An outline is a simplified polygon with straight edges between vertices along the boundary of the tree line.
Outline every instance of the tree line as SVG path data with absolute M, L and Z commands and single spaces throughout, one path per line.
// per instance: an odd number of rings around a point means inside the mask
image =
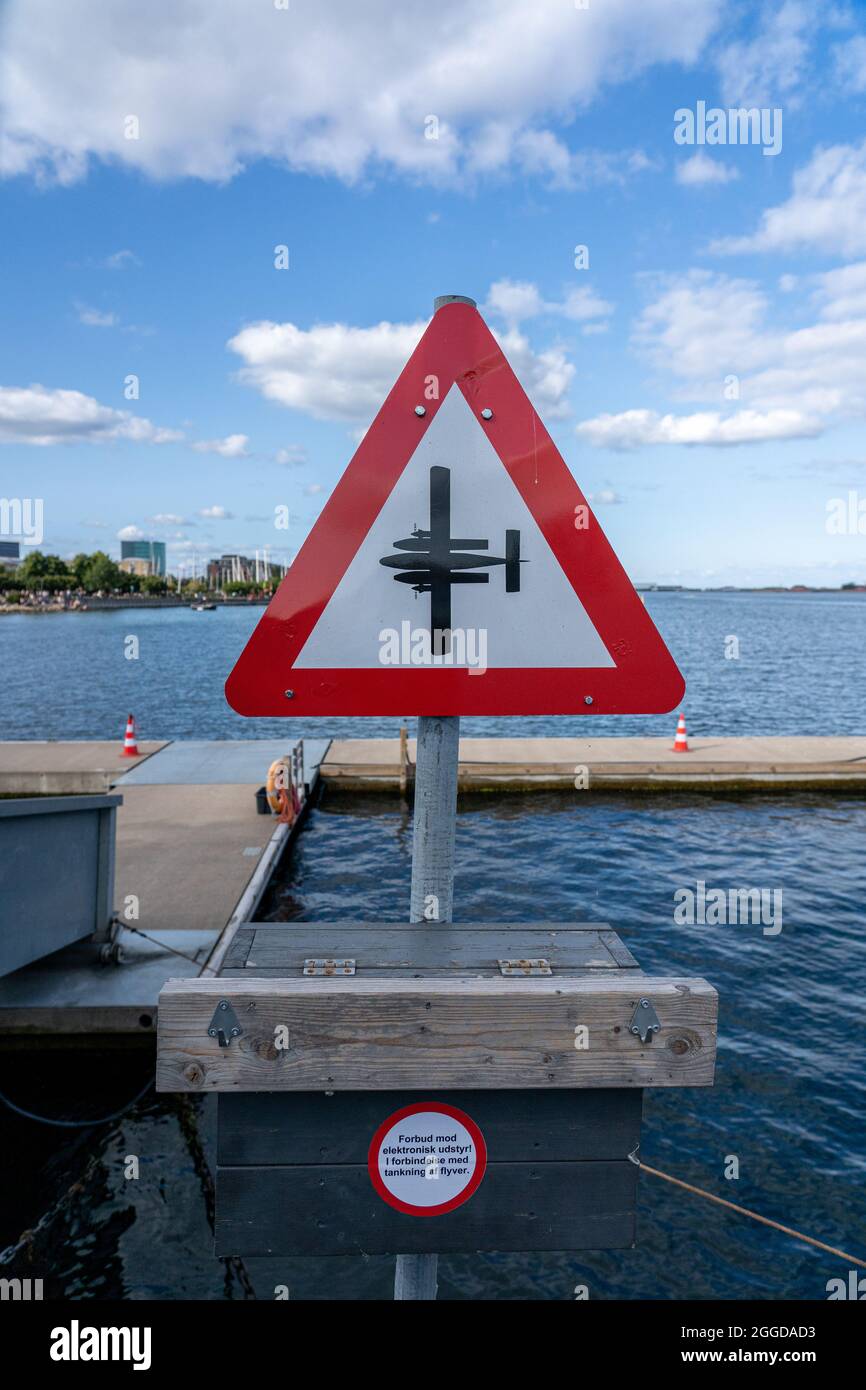
M 145 595 L 159 595 L 177 591 L 177 581 L 164 576 L 131 574 L 121 570 L 117 562 L 100 549 L 90 554 L 80 553 L 70 560 L 35 550 L 27 554 L 15 570 L 0 570 L 0 590 L 5 591 L 7 599 L 13 597 L 16 591 L 60 593 L 69 590 L 84 594 L 107 593 L 137 593 Z M 234 581 L 223 585 L 222 593 L 238 595 L 266 590 L 272 586 Z M 180 591 L 187 593 L 200 593 L 207 587 L 205 579 L 184 580 Z

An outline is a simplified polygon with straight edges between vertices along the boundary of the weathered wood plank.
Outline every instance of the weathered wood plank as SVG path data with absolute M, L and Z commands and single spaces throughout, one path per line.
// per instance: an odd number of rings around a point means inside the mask
M 157 1090 L 330 1090 L 492 1088 L 711 1086 L 715 1064 L 717 993 L 705 980 L 647 977 L 614 971 L 586 977 L 391 979 L 374 977 L 170 980 L 160 993 Z M 207 1031 L 219 999 L 230 1000 L 244 1032 L 222 1049 Z M 640 995 L 649 997 L 658 1015 L 662 1030 L 646 1045 L 628 1031 Z M 588 1048 L 575 1047 L 577 1026 L 588 1028 Z
M 373 1133 L 392 1111 L 426 1100 L 425 1091 L 320 1093 L 221 1094 L 218 1099 L 218 1163 L 231 1166 L 264 1165 L 365 1164 Z M 490 1162 L 615 1160 L 625 1158 L 640 1142 L 642 1094 L 639 1090 L 613 1089 L 558 1091 L 520 1091 L 504 1090 L 438 1092 L 436 1099 L 467 1112 L 483 1132 Z
M 615 949 L 621 946 L 615 933 L 593 929 L 541 928 L 516 925 L 495 929 L 453 928 L 449 923 L 422 931 L 406 929 L 396 932 L 371 925 L 362 927 L 323 924 L 255 925 L 249 949 L 244 957 L 228 956 L 225 969 L 245 968 L 264 972 L 282 968 L 286 974 L 301 973 L 306 958 L 355 958 L 357 973 L 388 973 L 399 970 L 425 976 L 471 972 L 499 973 L 499 958 L 547 958 L 555 971 L 572 973 L 588 969 L 618 969 L 626 963 L 637 966 L 633 959 Z
M 600 940 L 607 947 L 616 963 L 623 968 L 639 968 L 639 963 L 614 930 L 610 929 L 600 929 Z
M 526 1251 L 630 1248 L 635 1242 L 635 1195 L 638 1169 L 628 1161 L 567 1163 L 491 1163 L 477 1192 L 456 1211 L 425 1219 L 400 1213 L 379 1198 L 371 1184 L 366 1165 L 326 1165 L 287 1167 L 217 1167 L 215 1250 L 217 1256 L 297 1255 L 302 1256 L 426 1253 L 433 1243 L 440 1254 L 485 1250 Z
M 249 955 L 255 932 L 246 928 L 239 928 L 228 945 L 222 964 L 222 970 L 243 968 Z
M 440 978 L 478 979 L 501 973 L 496 965 L 485 964 L 471 965 L 448 965 L 436 970 L 420 970 L 416 967 L 395 965 L 386 967 L 378 967 L 372 971 L 359 962 L 356 971 L 357 975 L 370 977 L 371 972 L 377 978 L 423 978 L 433 981 Z M 250 960 L 245 967 L 225 967 L 220 973 L 220 978 L 239 979 L 253 977 L 274 980 L 283 979 L 287 976 L 299 976 L 304 973 L 300 967 L 288 969 L 286 965 L 262 966 L 256 961 Z M 555 974 L 567 978 L 600 976 L 609 975 L 614 966 L 609 962 L 605 965 L 566 969 L 553 967 Z M 618 977 L 640 978 L 644 974 L 639 968 L 631 969 L 616 968 Z

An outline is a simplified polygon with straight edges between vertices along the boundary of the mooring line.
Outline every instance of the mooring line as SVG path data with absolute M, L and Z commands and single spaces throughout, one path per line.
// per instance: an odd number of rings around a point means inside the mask
M 163 951 L 177 955 L 197 966 L 201 966 L 201 964 L 196 958 L 161 941 L 138 928 L 131 926 L 126 923 L 122 923 L 121 929 L 135 934 L 143 938 L 160 947 Z
M 811 1245 L 858 1266 L 866 1268 L 866 1261 L 749 1209 L 741 1206 L 644 1163 L 633 1152 L 628 1155 L 629 1160 L 642 1171 L 662 1179 L 691 1193 L 700 1196 L 796 1239 Z
M 9 1108 L 13 1113 L 32 1121 L 55 1127 L 68 1128 L 89 1128 L 103 1125 L 121 1118 L 144 1097 L 154 1084 L 152 1077 L 136 1096 L 121 1109 L 107 1116 L 81 1121 L 48 1117 L 37 1114 L 17 1105 L 0 1090 L 0 1102 Z

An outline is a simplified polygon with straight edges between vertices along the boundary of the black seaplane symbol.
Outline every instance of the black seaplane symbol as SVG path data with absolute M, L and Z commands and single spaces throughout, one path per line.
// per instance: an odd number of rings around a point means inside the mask
M 515 593 L 520 591 L 520 532 L 516 529 L 505 530 L 505 557 L 468 553 L 487 550 L 490 541 L 480 538 L 456 538 L 451 536 L 450 468 L 434 465 L 430 469 L 430 529 L 414 527 L 410 537 L 393 542 L 395 549 L 405 553 L 386 555 L 379 563 L 388 568 L 403 571 L 394 575 L 395 581 L 409 585 L 419 594 L 431 593 L 431 625 L 434 655 L 446 655 L 450 650 L 451 628 L 451 587 L 456 584 L 488 584 L 489 574 L 473 572 L 488 567 L 505 566 L 505 592 Z

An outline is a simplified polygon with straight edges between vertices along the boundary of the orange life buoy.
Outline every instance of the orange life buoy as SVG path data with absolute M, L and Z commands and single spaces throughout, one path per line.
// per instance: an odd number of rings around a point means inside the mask
M 266 792 L 268 804 L 273 813 L 280 814 L 284 808 L 283 797 L 292 786 L 292 781 L 290 765 L 284 758 L 273 761 L 268 771 L 266 782 Z

